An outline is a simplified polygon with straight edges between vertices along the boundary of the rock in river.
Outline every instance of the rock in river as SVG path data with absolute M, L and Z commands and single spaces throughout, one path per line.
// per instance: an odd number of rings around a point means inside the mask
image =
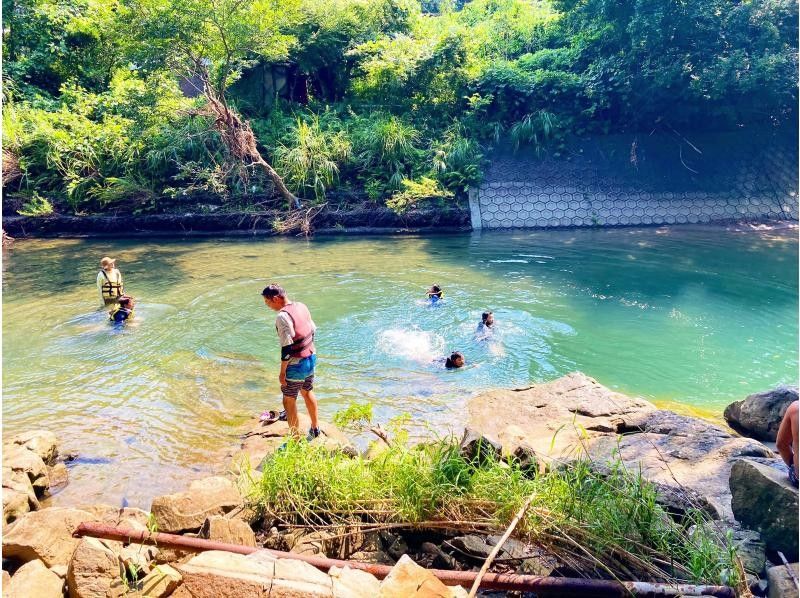
M 798 400 L 798 388 L 793 386 L 781 386 L 769 391 L 750 395 L 743 400 L 737 401 L 727 406 L 724 412 L 725 419 L 732 427 L 747 436 L 762 440 L 774 442 L 785 411 L 792 402 Z

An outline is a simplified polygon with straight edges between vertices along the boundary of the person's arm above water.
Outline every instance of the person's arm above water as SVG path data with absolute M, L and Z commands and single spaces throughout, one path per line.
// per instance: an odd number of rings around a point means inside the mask
M 795 470 L 797 473 L 798 465 L 797 460 L 798 448 L 798 405 L 800 402 L 794 401 L 787 409 L 781 422 L 776 439 L 776 448 L 784 462 L 788 465 L 794 463 Z

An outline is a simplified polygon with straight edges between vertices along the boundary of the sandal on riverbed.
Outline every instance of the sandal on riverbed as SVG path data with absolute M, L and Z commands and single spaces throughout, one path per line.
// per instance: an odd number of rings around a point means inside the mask
M 269 410 L 262 413 L 259 419 L 261 423 L 269 424 L 273 423 L 277 421 L 286 421 L 287 419 L 285 410 L 278 412 L 273 410 Z

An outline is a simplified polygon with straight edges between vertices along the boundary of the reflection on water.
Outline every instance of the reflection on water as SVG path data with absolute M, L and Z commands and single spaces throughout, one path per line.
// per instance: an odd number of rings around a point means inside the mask
M 684 409 L 718 414 L 729 401 L 795 378 L 797 366 L 797 231 L 736 233 L 712 228 L 645 229 L 507 232 L 455 236 L 254 240 L 234 239 L 148 242 L 64 240 L 18 241 L 3 262 L 3 423 L 6 434 L 39 426 L 57 432 L 67 450 L 81 454 L 71 469 L 71 483 L 54 501 L 67 504 L 103 501 L 148 507 L 152 494 L 184 488 L 189 480 L 224 468 L 239 425 L 249 416 L 280 405 L 274 314 L 266 309 L 259 293 L 267 282 L 280 281 L 292 296 L 308 304 L 317 323 L 319 360 L 316 387 L 324 418 L 353 401 L 372 400 L 379 420 L 409 412 L 415 425 L 441 431 L 463 423 L 465 401 L 476 392 L 495 387 L 521 387 L 580 369 L 612 388 Z M 96 262 L 102 254 L 116 257 L 126 279 L 126 290 L 137 298 L 136 319 L 120 330 L 108 325 L 106 312 L 96 308 Z M 495 312 L 496 329 L 489 339 L 476 338 L 476 327 L 486 309 Z M 456 349 L 466 354 L 467 368 L 445 371 L 442 358 Z M 434 281 L 445 289 L 446 301 L 432 308 L 422 299 Z

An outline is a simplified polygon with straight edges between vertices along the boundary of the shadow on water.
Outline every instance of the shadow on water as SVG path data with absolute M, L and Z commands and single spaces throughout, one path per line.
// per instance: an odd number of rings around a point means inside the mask
M 165 240 L 155 247 L 150 242 L 142 247 L 142 240 L 86 241 L 80 240 L 30 243 L 20 239 L 13 249 L 4 254 L 3 292 L 11 299 L 28 294 L 52 296 L 56 293 L 69 293 L 94 287 L 100 259 L 107 255 L 116 259 L 123 276 L 126 292 L 136 295 L 136 287 L 164 288 L 181 283 L 187 277 L 177 259 L 192 252 L 192 246 L 184 246 Z M 7 265 L 13 262 L 19 253 L 25 253 L 25 260 L 36 263 L 36 269 L 20 271 Z

